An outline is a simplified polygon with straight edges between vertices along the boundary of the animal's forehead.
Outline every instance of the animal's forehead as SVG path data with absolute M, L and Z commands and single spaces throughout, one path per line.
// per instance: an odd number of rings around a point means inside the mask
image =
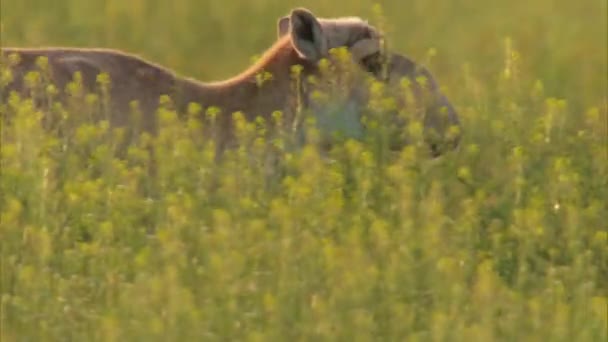
M 366 21 L 358 17 L 342 17 L 340 18 L 319 18 L 319 21 L 327 38 L 329 47 L 332 48 L 342 46 L 351 46 L 358 41 L 362 39 L 367 39 L 380 37 L 377 30 Z
M 393 53 L 389 58 L 389 69 L 392 73 L 396 74 L 407 75 L 414 73 L 416 70 L 417 65 L 409 58 L 402 55 Z
M 333 24 L 338 25 L 352 25 L 350 24 L 359 25 L 368 25 L 367 21 L 359 17 L 353 16 L 348 17 L 326 18 L 318 18 L 319 22 L 323 25 L 329 25 Z

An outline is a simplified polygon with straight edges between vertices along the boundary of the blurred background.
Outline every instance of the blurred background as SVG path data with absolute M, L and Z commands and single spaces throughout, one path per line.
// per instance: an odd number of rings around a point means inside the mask
M 378 1 L 360 0 L 338 1 L 314 0 L 171 0 L 1 0 L 1 46 L 52 46 L 107 47 L 126 50 L 174 69 L 180 73 L 203 80 L 218 80 L 238 73 L 276 40 L 276 20 L 294 7 L 307 7 L 320 17 L 345 16 L 360 16 L 387 30 L 392 48 L 428 65 L 449 94 L 457 97 L 465 79 L 465 71 L 486 85 L 492 84 L 504 67 L 506 58 L 505 39 L 510 38 L 519 70 L 529 81 L 542 80 L 546 95 L 567 98 L 575 105 L 601 103 L 605 101 L 607 68 L 607 0 L 495 0 L 490 2 L 478 0 L 390 0 Z M 385 20 L 380 22 L 373 4 L 380 5 Z M 428 56 L 432 48 L 437 54 L 429 61 Z

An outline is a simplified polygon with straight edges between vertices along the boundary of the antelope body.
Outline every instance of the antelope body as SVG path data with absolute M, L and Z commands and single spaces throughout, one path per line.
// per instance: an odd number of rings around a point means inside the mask
M 110 80 L 109 93 L 109 122 L 114 127 L 128 126 L 132 100 L 136 100 L 142 113 L 143 129 L 154 134 L 157 130 L 156 112 L 161 95 L 170 95 L 179 112 L 184 112 L 188 104 L 193 102 L 200 104 L 205 108 L 213 106 L 222 109 L 216 123 L 219 131 L 217 144 L 220 150 L 230 145 L 233 140 L 232 112 L 241 111 L 249 121 L 260 115 L 268 120 L 274 111 L 282 111 L 288 123 L 292 122 L 299 107 L 315 107 L 311 98 L 312 88 L 302 84 L 294 86 L 293 66 L 301 66 L 299 79 L 303 82 L 310 76 L 321 77 L 319 63 L 321 59 L 329 58 L 331 48 L 348 47 L 355 64 L 361 65 L 361 70 L 380 79 L 381 64 L 373 59 L 381 54 L 380 35 L 376 29 L 359 18 L 346 18 L 328 19 L 318 18 L 306 9 L 294 9 L 289 16 L 281 18 L 278 23 L 279 38 L 254 65 L 238 75 L 225 81 L 213 82 L 203 82 L 180 76 L 168 69 L 131 54 L 109 49 L 49 48 L 2 48 L 2 60 L 7 61 L 13 53 L 19 56 L 16 63 L 9 65 L 13 80 L 0 91 L 4 103 L 12 90 L 31 97 L 23 78 L 29 71 L 36 70 L 36 61 L 40 55 L 48 59 L 50 81 L 62 91 L 72 79 L 75 72 L 80 72 L 84 88 L 92 92 L 98 88 L 97 77 L 101 72 L 107 74 Z M 430 111 L 424 124 L 444 130 L 447 125 L 459 125 L 456 113 L 451 105 L 440 92 L 429 72 L 419 68 L 407 58 L 398 54 L 387 55 L 388 76 L 384 81 L 389 84 L 402 77 L 408 77 L 415 82 L 418 76 L 423 75 L 429 79 L 426 87 L 417 86 L 418 92 L 425 90 L 433 95 L 433 102 L 425 105 Z M 360 79 L 352 79 L 348 91 L 357 106 L 362 106 L 367 98 Z M 447 112 L 447 116 L 438 124 L 439 108 Z M 260 82 L 260 75 L 272 75 L 270 79 Z M 66 94 L 61 92 L 60 97 L 65 98 Z

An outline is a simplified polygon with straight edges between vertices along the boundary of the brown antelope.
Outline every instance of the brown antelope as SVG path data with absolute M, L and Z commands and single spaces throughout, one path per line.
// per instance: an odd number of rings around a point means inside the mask
M 80 72 L 83 86 L 90 92 L 98 90 L 97 77 L 101 72 L 107 74 L 111 82 L 109 88 L 109 122 L 114 127 L 124 127 L 129 125 L 132 101 L 137 100 L 141 112 L 143 129 L 154 134 L 157 130 L 156 112 L 161 95 L 170 95 L 179 112 L 183 113 L 190 102 L 199 103 L 203 108 L 216 107 L 221 109 L 221 113 L 216 119 L 216 141 L 219 152 L 234 142 L 232 112 L 242 112 L 249 121 L 259 116 L 268 119 L 274 111 L 282 111 L 287 124 L 293 123 L 299 110 L 319 108 L 312 96 L 315 88 L 307 81 L 311 75 L 323 79 L 320 64 L 321 59 L 332 59 L 330 50 L 345 46 L 352 56 L 352 61 L 361 67 L 359 71 L 366 72 L 389 84 L 398 78 L 407 77 L 413 80 L 421 74 L 429 78 L 430 92 L 436 100 L 424 108 L 429 108 L 425 122 L 434 129 L 446 126 L 438 124 L 439 107 L 446 107 L 448 124 L 459 124 L 455 112 L 445 97 L 439 93 L 435 83 L 427 71 L 420 71 L 408 58 L 395 54 L 384 56 L 381 47 L 381 36 L 375 28 L 359 18 L 340 18 L 330 19 L 318 18 L 306 9 L 298 8 L 278 21 L 279 38 L 262 56 L 256 63 L 240 74 L 227 80 L 215 82 L 202 82 L 177 75 L 170 70 L 133 55 L 109 49 L 49 48 L 2 48 L 2 60 L 10 60 L 9 55 L 18 54 L 17 61 L 9 62 L 13 80 L 0 91 L 4 103 L 10 91 L 15 91 L 26 96 L 34 95 L 27 88 L 24 76 L 30 71 L 35 70 L 38 57 L 43 56 L 48 59 L 49 79 L 62 91 L 73 78 L 74 73 Z M 358 121 L 361 106 L 365 104 L 366 94 L 361 79 L 351 79 L 350 87 L 347 91 L 356 107 L 354 111 L 346 111 L 352 120 Z M 293 66 L 300 66 L 298 83 L 294 84 Z M 381 76 L 385 59 L 388 68 L 387 77 Z M 260 83 L 260 75 L 272 76 Z M 64 100 L 68 96 L 61 91 L 60 96 Z M 339 78 L 345 75 L 337 74 L 329 77 Z M 392 145 L 398 148 L 403 145 L 398 142 Z

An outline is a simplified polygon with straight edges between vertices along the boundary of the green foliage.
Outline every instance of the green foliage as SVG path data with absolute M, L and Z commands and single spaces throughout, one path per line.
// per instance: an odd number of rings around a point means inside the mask
M 137 135 L 121 157 L 117 157 L 125 132 L 112 129 L 103 118 L 104 86 L 112 81 L 101 74 L 99 95 L 84 94 L 77 78 L 68 87 L 74 100 L 62 106 L 53 97 L 57 90 L 45 83 L 45 73 L 28 74 L 27 83 L 45 100 L 41 109 L 30 99 L 11 96 L 0 103 L 1 130 L 0 217 L 0 337 L 1 341 L 113 340 L 185 341 L 198 340 L 476 340 L 606 341 L 608 334 L 608 210 L 606 1 L 557 2 L 550 0 L 432 2 L 434 1 L 383 2 L 380 9 L 363 0 L 340 3 L 313 1 L 303 4 L 322 16 L 382 14 L 390 45 L 401 52 L 433 58 L 427 62 L 462 115 L 464 136 L 460 149 L 437 159 L 429 159 L 422 141 L 422 126 L 416 119 L 406 128 L 414 143 L 397 153 L 389 153 L 381 139 L 387 128 L 381 119 L 369 117 L 370 135 L 361 140 L 346 139 L 324 155 L 310 145 L 294 151 L 281 136 L 267 144 L 264 130 L 282 126 L 283 113 L 275 112 L 270 122 L 246 122 L 240 112 L 233 115 L 242 146 L 227 153 L 222 164 L 215 163 L 215 143 L 201 139 L 199 114 L 217 118 L 222 109 L 191 106 L 182 122 L 166 97 L 157 113 L 162 128 L 157 137 Z M 236 72 L 274 40 L 276 19 L 298 4 L 287 1 L 78 1 L 2 0 L 2 45 L 102 45 L 134 51 L 198 78 L 220 78 Z M 392 106 L 378 85 L 373 85 L 372 109 Z M 46 114 L 60 119 L 50 131 L 43 128 Z M 12 77 L 4 68 L 0 72 L 0 87 Z M 318 132 L 311 126 L 305 133 L 314 141 Z M 134 128 L 139 111 L 133 103 Z M 147 152 L 154 146 L 153 161 Z

